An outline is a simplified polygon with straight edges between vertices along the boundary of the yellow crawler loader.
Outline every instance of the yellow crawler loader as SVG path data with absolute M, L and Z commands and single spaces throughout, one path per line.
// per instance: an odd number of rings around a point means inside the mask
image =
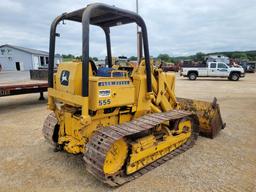
M 52 111 L 46 119 L 43 126 L 44 137 L 58 150 L 63 150 L 72 154 L 83 154 L 86 169 L 101 181 L 112 186 L 119 186 L 140 176 L 157 167 L 177 155 L 192 147 L 198 136 L 199 132 L 210 137 L 214 137 L 224 125 L 221 118 L 219 108 L 216 100 L 212 103 L 175 97 L 175 75 L 171 73 L 166 73 L 159 69 L 154 68 L 150 58 L 146 25 L 143 19 L 136 13 L 108 5 L 96 3 L 79 10 L 62 14 L 54 20 L 51 26 L 50 36 L 48 94 L 48 108 Z M 129 23 L 135 23 L 142 29 L 144 56 L 139 65 L 133 69 L 132 76 L 125 70 L 119 70 L 112 68 L 112 63 L 110 33 L 110 28 Z M 54 61 L 57 24 L 64 20 L 74 21 L 82 23 L 82 62 L 77 61 L 60 64 L 54 73 Z M 97 69 L 94 62 L 89 59 L 89 25 L 100 26 L 105 34 L 108 63 L 108 67 Z

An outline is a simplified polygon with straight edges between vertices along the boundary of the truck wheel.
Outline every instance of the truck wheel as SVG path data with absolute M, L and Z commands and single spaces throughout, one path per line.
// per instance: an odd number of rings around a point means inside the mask
M 190 73 L 189 75 L 189 79 L 192 80 L 196 80 L 197 76 L 196 73 Z
M 229 79 L 233 81 L 238 81 L 240 77 L 238 73 L 233 73 L 231 74 Z

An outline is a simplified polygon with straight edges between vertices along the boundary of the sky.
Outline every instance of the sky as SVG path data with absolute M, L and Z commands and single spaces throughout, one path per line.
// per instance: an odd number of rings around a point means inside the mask
M 162 53 L 166 53 L 172 56 L 182 56 L 191 55 L 199 52 L 210 53 L 208 52 L 256 50 L 256 0 L 143 0 L 139 0 L 139 13 L 144 19 L 147 25 L 150 51 L 150 56 L 156 56 Z M 48 51 L 50 26 L 55 17 L 65 12 L 69 12 L 84 7 L 90 3 L 99 2 L 134 11 L 136 10 L 135 0 L 99 0 L 97 1 L 89 0 L 1 0 L 0 7 L 0 45 L 5 44 L 15 45 Z M 62 54 L 82 55 L 81 30 L 81 23 L 65 22 L 65 25 L 59 25 L 57 31 L 61 35 L 57 39 L 56 52 Z M 119 26 L 111 29 L 112 51 L 112 55 L 117 56 L 124 55 L 129 56 L 136 55 L 136 24 L 128 24 L 130 25 Z M 105 38 L 102 30 L 97 27 L 90 27 L 90 56 L 95 57 L 104 58 L 106 54 Z

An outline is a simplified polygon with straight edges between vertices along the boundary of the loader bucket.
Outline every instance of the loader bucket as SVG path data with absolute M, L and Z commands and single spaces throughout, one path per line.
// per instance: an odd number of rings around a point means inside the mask
M 222 118 L 220 112 L 219 105 L 217 104 L 217 100 L 215 97 L 212 103 L 203 101 L 189 99 L 181 98 L 177 98 L 179 109 L 193 112 L 198 116 L 200 127 L 200 135 L 205 136 L 210 138 L 214 138 L 218 133 L 221 129 L 224 129 L 226 124 L 222 122 Z

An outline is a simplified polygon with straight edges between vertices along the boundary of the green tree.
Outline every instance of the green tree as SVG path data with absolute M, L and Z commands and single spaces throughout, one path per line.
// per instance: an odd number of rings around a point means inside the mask
M 91 58 L 95 61 L 98 61 L 98 58 L 96 57 Z
M 133 56 L 129 57 L 129 60 L 134 61 L 138 60 L 137 59 L 137 57 L 136 56 Z
M 166 62 L 170 62 L 171 59 L 169 55 L 167 54 L 159 54 L 157 58 L 161 60 Z
M 64 53 L 62 56 L 64 62 L 73 61 L 71 60 L 75 59 L 75 56 L 71 54 L 65 55 Z
M 65 55 L 67 59 L 68 58 L 75 58 L 75 56 L 71 54 L 67 54 L 69 55 Z
M 76 59 L 78 60 L 82 60 L 82 56 L 77 56 Z
M 232 54 L 232 58 L 236 59 L 240 59 L 244 60 L 248 59 L 248 57 L 246 53 L 239 52 L 235 52 Z
M 205 56 L 205 54 L 201 52 L 197 52 L 199 53 L 196 53 L 195 58 L 196 61 L 203 61 Z

